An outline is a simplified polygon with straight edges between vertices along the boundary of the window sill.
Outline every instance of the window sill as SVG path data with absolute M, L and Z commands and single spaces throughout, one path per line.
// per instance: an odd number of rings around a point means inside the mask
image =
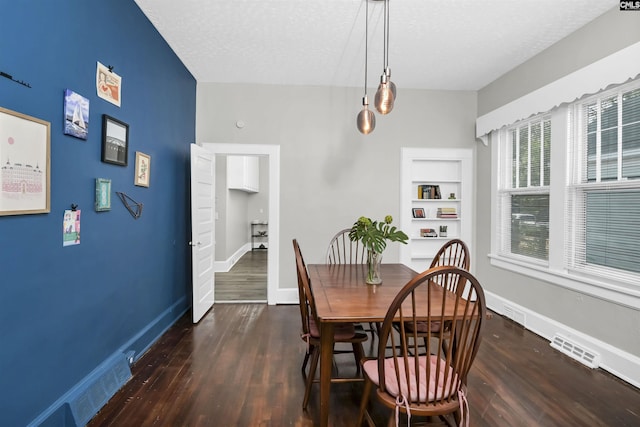
M 554 285 L 585 294 L 607 301 L 634 309 L 640 310 L 640 287 L 623 283 L 609 283 L 591 278 L 583 277 L 564 271 L 556 270 L 552 270 L 545 266 L 532 264 L 495 254 L 489 254 L 490 262 L 492 266 L 547 282 Z

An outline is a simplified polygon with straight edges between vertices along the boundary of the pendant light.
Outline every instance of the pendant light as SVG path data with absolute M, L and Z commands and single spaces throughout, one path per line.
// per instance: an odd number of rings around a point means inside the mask
M 374 105 L 378 112 L 384 115 L 390 113 L 393 109 L 396 96 L 396 86 L 391 80 L 391 73 L 388 64 L 388 52 L 389 48 L 388 44 L 389 38 L 389 0 L 384 0 L 384 33 L 383 56 L 384 67 L 380 84 L 374 98 Z
M 375 128 L 375 116 L 374 112 L 368 109 L 367 84 L 368 50 L 368 22 L 369 18 L 368 13 L 368 0 L 365 0 L 366 6 L 365 40 L 365 72 L 364 87 L 363 108 L 359 113 L 357 117 L 357 127 L 360 132 L 365 135 L 371 133 Z

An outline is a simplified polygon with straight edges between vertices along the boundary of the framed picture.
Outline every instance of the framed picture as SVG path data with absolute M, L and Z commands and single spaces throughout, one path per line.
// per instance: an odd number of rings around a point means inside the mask
M 66 88 L 64 98 L 64 134 L 70 135 L 81 139 L 86 140 L 88 135 L 89 117 L 89 100 L 71 90 L 67 89 Z
M 102 162 L 123 166 L 127 166 L 128 162 L 128 145 L 129 125 L 105 114 L 103 115 L 102 158 Z
M 151 159 L 149 155 L 140 152 L 136 152 L 135 169 L 135 175 L 134 184 L 137 186 L 149 187 L 150 179 L 150 163 Z
M 121 89 L 122 79 L 120 76 L 113 72 L 113 67 L 109 67 L 105 66 L 99 62 L 97 62 L 96 73 L 96 85 L 97 95 L 101 98 L 119 107 L 121 106 Z
M 6 109 L 0 107 L 0 215 L 12 215 L 50 213 L 50 123 L 30 116 Z
M 412 210 L 413 214 L 413 218 L 425 218 L 425 212 L 423 208 L 413 208 Z
M 111 208 L 111 180 L 102 178 L 96 178 L 95 187 L 95 211 L 109 211 Z

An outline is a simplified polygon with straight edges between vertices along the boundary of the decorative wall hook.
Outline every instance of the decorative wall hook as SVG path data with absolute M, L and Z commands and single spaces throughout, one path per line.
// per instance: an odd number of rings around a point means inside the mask
M 137 202 L 129 196 L 122 192 L 116 192 L 116 193 L 124 205 L 132 216 L 136 219 L 140 217 L 142 212 L 143 204 Z
M 71 204 L 71 211 L 76 211 L 78 207 L 78 205 L 76 204 Z
M 4 77 L 8 79 L 24 86 L 28 88 L 31 88 L 30 84 L 27 83 L 23 81 L 14 79 L 11 75 L 4 72 L 0 71 L 0 76 Z

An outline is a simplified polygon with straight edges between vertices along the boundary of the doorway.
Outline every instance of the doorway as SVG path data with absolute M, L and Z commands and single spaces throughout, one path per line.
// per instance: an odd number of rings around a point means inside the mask
M 280 152 L 279 146 L 273 145 L 245 144 L 225 144 L 203 143 L 202 147 L 211 152 L 217 157 L 220 156 L 237 155 L 266 157 L 268 166 L 268 234 L 265 240 L 268 250 L 262 253 L 266 256 L 267 280 L 267 293 L 266 298 L 267 304 L 272 305 L 276 304 L 277 289 L 279 278 L 279 201 Z M 259 255 L 251 258 L 259 259 Z M 216 279 L 214 278 L 214 291 Z M 214 201 L 217 202 L 217 194 Z M 249 222 L 246 226 L 248 231 Z

